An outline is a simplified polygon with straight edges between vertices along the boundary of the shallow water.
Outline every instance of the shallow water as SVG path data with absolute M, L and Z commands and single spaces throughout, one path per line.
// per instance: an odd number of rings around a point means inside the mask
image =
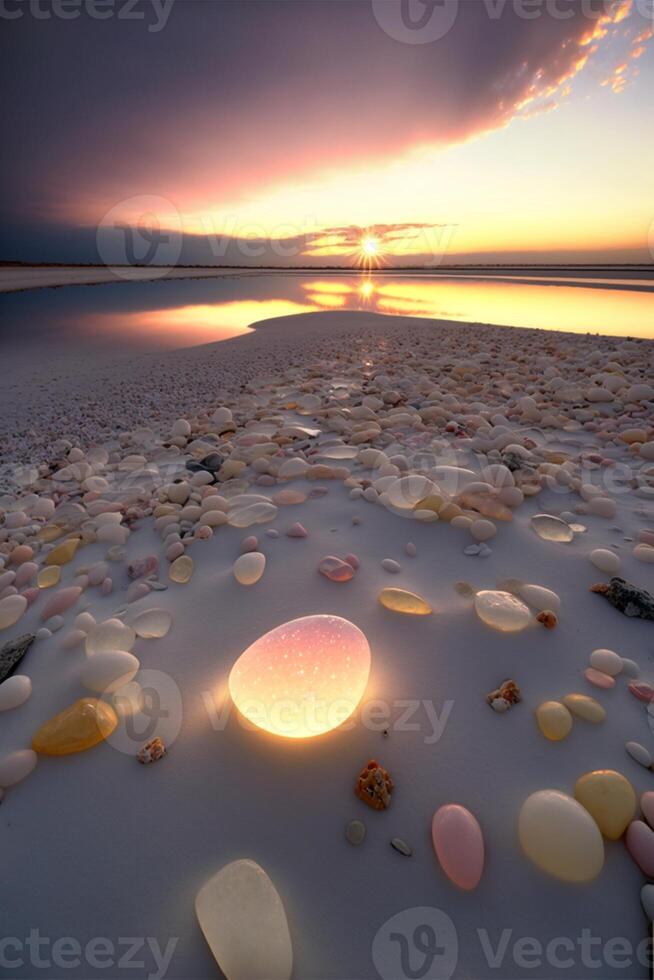
M 214 279 L 60 287 L 0 296 L 0 343 L 5 356 L 56 352 L 84 355 L 112 354 L 190 346 L 225 339 L 247 332 L 251 324 L 267 318 L 323 310 L 365 310 L 382 313 L 623 336 L 654 337 L 654 292 L 633 288 L 615 288 L 615 279 L 580 280 L 584 285 L 562 284 L 560 279 L 543 284 L 512 279 L 477 278 L 467 275 L 449 277 L 409 274 L 340 275 L 318 271 L 314 273 L 236 274 Z

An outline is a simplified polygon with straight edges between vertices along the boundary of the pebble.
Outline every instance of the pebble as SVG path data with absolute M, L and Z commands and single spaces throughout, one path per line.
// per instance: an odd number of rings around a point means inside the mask
M 385 571 L 393 574 L 397 574 L 401 572 L 401 566 L 398 562 L 390 558 L 386 558 L 381 561 L 382 567 Z
M 32 683 L 30 678 L 25 675 L 15 674 L 9 677 L 0 684 L 0 712 L 11 710 L 21 705 L 28 700 L 32 691 Z
M 111 706 L 105 702 L 90 697 L 80 699 L 46 722 L 35 734 L 32 741 L 32 748 L 37 753 L 50 756 L 59 756 L 84 751 L 97 745 L 113 732 L 118 722 L 115 712 Z
M 102 622 L 92 625 L 85 636 L 85 650 L 88 657 L 108 651 L 119 650 L 130 652 L 134 645 L 136 637 L 135 629 L 116 618 L 111 618 Z
M 302 524 L 298 522 L 296 522 L 287 530 L 286 535 L 291 538 L 305 538 L 308 536 L 308 532 Z
M 417 549 L 416 545 L 412 542 L 408 542 L 405 546 L 405 551 L 408 556 L 412 558 L 416 557 L 417 553 Z
M 187 584 L 192 576 L 194 569 L 194 563 L 192 558 L 187 555 L 182 555 L 173 561 L 169 568 L 169 577 L 170 581 L 180 584 Z
M 355 570 L 351 564 L 335 556 L 331 555 L 323 558 L 320 562 L 318 568 L 319 572 L 331 581 L 341 583 L 349 581 L 355 576 Z
M 518 825 L 520 843 L 525 854 L 542 871 L 565 882 L 583 883 L 593 881 L 602 870 L 604 862 L 604 847 L 600 830 L 588 811 L 569 795 L 553 789 L 544 789 L 534 793 L 524 802 L 520 811 Z
M 249 586 L 256 584 L 264 574 L 266 563 L 266 556 L 260 552 L 254 551 L 242 555 L 234 562 L 233 569 L 233 576 L 240 585 Z
M 57 565 L 53 565 L 42 569 L 37 576 L 37 584 L 39 589 L 45 589 L 53 587 L 59 583 L 61 575 L 61 568 Z
M 278 539 L 279 537 L 279 532 L 274 528 L 269 528 L 267 529 L 266 530 L 266 534 L 269 538 L 274 539 Z
M 491 521 L 483 519 L 478 519 L 473 522 L 470 528 L 470 532 L 473 538 L 480 543 L 491 539 L 497 534 L 497 528 Z
M 244 554 L 252 552 L 258 551 L 259 545 L 257 537 L 252 535 L 243 539 L 241 543 L 241 553 Z
M 566 522 L 552 515 L 543 514 L 539 514 L 531 517 L 531 525 L 534 531 L 544 540 L 564 543 L 572 541 L 574 537 L 574 533 Z
M 643 885 L 641 892 L 641 901 L 643 909 L 647 917 L 650 921 L 654 921 L 654 884 L 648 884 Z
M 648 544 L 641 543 L 635 546 L 633 550 L 633 556 L 638 560 L 648 563 L 654 563 L 654 547 Z
M 652 757 L 647 749 L 639 743 L 632 741 L 628 741 L 625 746 L 627 752 L 631 757 L 633 759 L 642 766 L 648 769 L 652 768 L 653 762 Z
M 626 676 L 633 678 L 638 678 L 640 671 L 639 665 L 633 660 L 626 658 L 622 658 L 622 672 Z
M 615 685 L 615 679 L 611 676 L 590 666 L 584 672 L 585 678 L 593 685 L 603 689 L 612 689 Z
M 554 701 L 545 701 L 536 709 L 536 719 L 541 732 L 549 741 L 560 741 L 566 738 L 571 731 L 573 721 L 571 713 L 564 704 Z
M 638 681 L 631 681 L 628 685 L 628 690 L 636 699 L 649 704 L 654 698 L 654 688 L 646 682 Z
M 79 677 L 81 684 L 91 691 L 103 694 L 113 692 L 133 679 L 140 667 L 139 660 L 129 652 L 117 650 L 111 650 L 95 653 L 86 659 L 82 667 Z
M 416 594 L 403 589 L 391 588 L 385 588 L 379 594 L 378 598 L 381 605 L 392 611 L 407 615 L 417 615 L 422 616 L 431 614 L 433 611 L 429 603 L 420 596 Z
M 509 592 L 488 590 L 483 590 L 476 593 L 474 600 L 474 607 L 479 619 L 487 625 L 502 632 L 518 632 L 526 628 L 531 621 L 531 615 L 527 606 L 517 598 Z
M 154 639 L 161 638 L 167 635 L 172 625 L 173 617 L 169 611 L 161 608 L 153 608 L 144 610 L 137 615 L 132 622 L 132 627 L 135 631 L 136 635 L 144 639 Z
M 17 595 L 9 595 L 0 600 L 0 630 L 6 629 L 14 625 L 21 617 L 25 611 L 28 604 L 27 599 L 23 596 Z
M 645 791 L 640 798 L 640 808 L 648 824 L 654 829 L 654 791 Z
M 405 841 L 400 838 L 395 837 L 391 839 L 390 843 L 393 848 L 397 851 L 404 856 L 409 857 L 413 855 L 413 849 Z
M 432 839 L 437 858 L 447 877 L 458 887 L 467 891 L 474 890 L 480 882 L 484 866 L 484 844 L 482 832 L 477 820 L 469 810 L 459 804 L 449 804 L 440 807 L 434 815 L 432 822 Z
M 606 717 L 606 711 L 602 705 L 593 698 L 582 694 L 572 693 L 567 695 L 562 699 L 565 706 L 574 717 L 594 724 L 598 724 L 604 721 Z
M 54 565 L 61 566 L 69 563 L 74 557 L 81 544 L 81 538 L 71 538 L 55 547 L 47 556 L 45 562 L 46 566 L 50 566 Z
M 644 874 L 650 878 L 654 878 L 654 831 L 644 822 L 640 820 L 632 820 L 627 829 L 625 841 L 628 850 L 635 862 Z M 2 780 L 0 776 L 0 785 Z
M 618 840 L 623 834 L 635 814 L 637 802 L 635 791 L 628 779 L 619 772 L 605 769 L 587 773 L 576 780 L 574 796 L 592 816 L 604 837 L 611 840 Z
M 59 615 L 66 611 L 76 603 L 82 594 L 82 588 L 78 586 L 71 586 L 60 590 L 52 596 L 41 611 L 40 618 L 44 622 L 51 618 Z
M 595 549 L 589 553 L 589 559 L 594 566 L 607 574 L 614 575 L 619 571 L 621 564 L 620 557 L 613 552 L 606 549 Z
M 354 819 L 348 822 L 345 828 L 345 835 L 348 842 L 353 845 L 357 846 L 363 843 L 366 836 L 366 826 L 362 821 Z
M 517 593 L 529 606 L 538 611 L 545 611 L 550 610 L 556 613 L 560 610 L 561 601 L 559 596 L 551 590 L 535 584 L 518 584 L 515 590 Z
M 35 769 L 38 759 L 36 753 L 30 749 L 16 750 L 0 760 L 0 787 L 4 789 L 16 785 L 29 775 Z
M 593 651 L 590 656 L 590 664 L 595 669 L 613 677 L 617 676 L 622 672 L 624 665 L 622 658 L 612 650 L 601 648 Z

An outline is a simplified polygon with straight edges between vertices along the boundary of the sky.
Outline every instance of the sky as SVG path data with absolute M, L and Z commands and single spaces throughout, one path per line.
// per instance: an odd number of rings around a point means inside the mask
M 654 123 L 651 94 L 654 89 L 654 0 L 133 0 L 0 0 L 0 70 L 3 92 L 0 259 L 26 261 L 310 265 L 437 265 L 450 262 L 652 262 L 654 245 Z

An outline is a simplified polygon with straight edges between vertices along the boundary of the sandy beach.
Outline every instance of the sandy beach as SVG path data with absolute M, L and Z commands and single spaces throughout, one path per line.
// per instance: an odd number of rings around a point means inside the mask
M 5 878 L 13 892 L 5 914 L 5 935 L 20 936 L 29 921 L 46 937 L 107 938 L 113 964 L 126 952 L 119 937 L 138 936 L 149 974 L 181 980 L 215 976 L 215 964 L 195 918 L 194 897 L 208 878 L 231 860 L 250 857 L 267 870 L 286 907 L 297 978 L 388 977 L 402 949 L 390 934 L 411 936 L 425 907 L 446 917 L 440 976 L 524 977 L 528 936 L 536 943 L 530 976 L 558 976 L 555 958 L 571 958 L 575 977 L 647 977 L 643 943 L 649 933 L 639 894 L 646 879 L 622 840 L 604 840 L 602 866 L 585 885 L 557 880 L 528 858 L 518 836 L 519 814 L 529 795 L 551 789 L 573 797 L 578 778 L 597 769 L 618 770 L 640 795 L 654 788 L 653 775 L 624 750 L 631 740 L 650 753 L 654 746 L 648 705 L 634 694 L 634 682 L 654 683 L 650 621 L 626 616 L 590 587 L 618 575 L 642 589 L 652 589 L 654 544 L 653 344 L 638 341 L 339 312 L 266 320 L 246 335 L 216 344 L 46 374 L 30 391 L 29 420 L 10 383 L 3 392 L 5 487 L 0 534 L 0 642 L 36 635 L 12 676 L 29 677 L 31 697 L 3 713 L 3 772 L 29 776 L 4 792 Z M 345 725 L 314 738 L 284 738 L 246 723 L 228 695 L 229 672 L 246 647 L 283 622 L 317 614 L 343 617 L 363 631 L 372 652 L 366 693 Z M 476 816 L 484 841 L 483 873 L 473 896 L 448 880 L 433 851 L 430 825 L 436 809 L 458 803 Z M 119 720 L 103 744 L 64 757 L 29 756 L 33 737 L 46 721 L 83 697 L 101 697 Z M 552 742 L 537 722 L 538 707 L 578 693 L 602 706 L 606 717 L 596 725 L 572 713 L 568 736 Z M 357 775 L 370 759 L 385 767 L 394 782 L 391 805 L 377 813 L 354 795 Z M 481 619 L 479 592 L 499 591 L 521 628 L 503 632 Z M 432 609 L 429 615 L 407 615 L 385 607 L 379 597 L 389 587 L 415 593 Z M 154 608 L 169 630 L 157 640 L 133 635 L 141 613 Z M 510 677 L 522 698 L 508 710 L 492 710 L 486 697 Z M 98 691 L 130 652 L 138 662 L 127 689 Z M 586 673 L 598 648 L 617 653 L 618 675 Z M 156 734 L 168 751 L 156 764 L 139 766 L 135 755 Z M 123 653 L 103 671 L 95 661 L 104 630 Z M 353 819 L 366 824 L 365 841 L 354 847 L 344 833 Z M 613 939 L 632 952 L 616 974 Z M 84 976 L 102 975 L 94 960 L 82 952 Z M 14 976 L 34 976 L 28 955 Z M 559 518 L 538 533 L 537 514 Z M 28 866 L 37 890 L 20 887 Z M 393 838 L 403 842 L 410 856 L 389 845 Z

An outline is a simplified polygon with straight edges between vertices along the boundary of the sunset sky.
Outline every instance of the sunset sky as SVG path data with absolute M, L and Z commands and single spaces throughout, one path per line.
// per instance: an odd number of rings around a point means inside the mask
M 124 0 L 106 4 L 107 20 L 92 18 L 83 0 L 69 0 L 68 18 L 39 16 L 14 1 L 4 5 L 22 15 L 0 21 L 4 102 L 0 259 L 40 261 L 98 261 L 97 226 L 156 220 L 181 238 L 181 261 L 196 263 L 353 264 L 366 237 L 387 265 L 459 261 L 651 261 L 654 245 L 653 4 L 647 0 L 556 0 L 438 2 L 415 0 L 179 0 L 164 13 L 162 3 L 141 2 L 142 20 L 120 17 Z M 444 35 L 420 44 L 418 21 L 436 31 L 439 16 Z

